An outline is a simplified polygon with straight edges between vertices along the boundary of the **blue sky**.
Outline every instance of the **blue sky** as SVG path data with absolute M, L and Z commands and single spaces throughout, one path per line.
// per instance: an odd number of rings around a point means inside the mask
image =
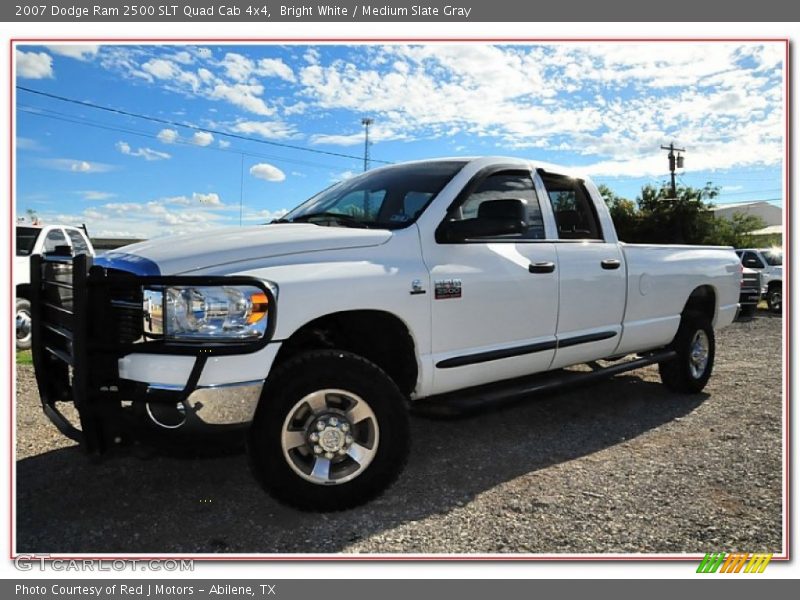
M 381 45 L 122 45 L 16 46 L 17 86 L 161 120 L 136 118 L 18 90 L 16 98 L 17 214 L 33 210 L 46 222 L 86 223 L 93 235 L 150 237 L 240 224 L 253 224 L 270 220 L 331 183 L 362 171 L 363 136 L 362 117 L 373 117 L 371 156 L 390 162 L 441 156 L 514 155 L 577 167 L 625 197 L 635 198 L 642 185 L 665 180 L 668 161 L 658 146 L 674 141 L 687 149 L 685 169 L 679 173 L 679 182 L 699 187 L 709 180 L 723 189 L 718 203 L 781 199 L 783 148 L 783 44 L 719 43 L 594 43 L 515 45 L 451 44 Z M 262 143 L 270 142 L 353 156 L 345 158 Z

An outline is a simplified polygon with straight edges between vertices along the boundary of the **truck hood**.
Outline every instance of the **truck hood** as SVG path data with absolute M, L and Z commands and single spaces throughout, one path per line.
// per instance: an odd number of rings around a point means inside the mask
M 95 264 L 128 271 L 143 275 L 178 275 L 260 258 L 268 258 L 303 253 L 378 246 L 389 240 L 392 234 L 387 230 L 375 230 L 286 223 L 243 228 L 229 228 L 157 239 L 130 245 L 104 254 L 95 260 Z

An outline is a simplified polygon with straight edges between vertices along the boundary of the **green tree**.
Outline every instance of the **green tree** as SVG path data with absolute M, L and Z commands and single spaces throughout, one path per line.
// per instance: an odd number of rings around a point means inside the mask
M 637 240 L 637 232 L 639 228 L 639 216 L 635 202 L 618 195 L 605 184 L 601 184 L 598 189 L 608 208 L 617 231 L 618 238 L 623 241 L 631 242 Z
M 707 244 L 714 236 L 715 224 L 709 201 L 719 195 L 719 188 L 709 182 L 702 188 L 693 188 L 689 186 L 677 186 L 676 197 L 672 196 L 671 188 L 664 182 L 659 188 L 652 185 L 644 186 L 637 200 L 641 222 L 637 233 L 638 241 L 653 243 L 670 243 Z
M 715 220 L 714 227 L 709 238 L 706 242 L 707 244 L 731 246 L 738 248 L 751 247 L 757 245 L 752 232 L 765 227 L 764 221 L 759 217 L 743 213 L 735 212 L 731 220 L 720 218 Z

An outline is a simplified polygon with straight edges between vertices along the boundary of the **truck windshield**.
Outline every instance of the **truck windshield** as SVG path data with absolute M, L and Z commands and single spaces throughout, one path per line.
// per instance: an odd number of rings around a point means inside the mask
M 765 250 L 762 254 L 767 263 L 771 266 L 782 266 L 782 260 L 783 254 L 782 250 L 776 249 Z
M 29 256 L 32 252 L 37 238 L 42 230 L 38 228 L 30 227 L 17 227 L 16 228 L 16 256 Z
M 392 166 L 365 173 L 339 183 L 314 196 L 275 222 L 284 223 L 310 222 L 318 225 L 394 229 L 403 228 L 414 222 L 434 198 L 457 173 L 463 168 L 467 161 L 454 160 L 450 161 L 436 161 Z

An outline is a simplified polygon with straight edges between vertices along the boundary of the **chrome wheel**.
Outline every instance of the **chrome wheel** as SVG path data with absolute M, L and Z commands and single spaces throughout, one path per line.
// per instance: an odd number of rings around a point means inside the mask
M 768 295 L 768 304 L 770 309 L 774 312 L 780 312 L 782 307 L 782 295 L 781 291 L 771 291 Z
M 297 402 L 288 413 L 281 431 L 281 445 L 284 457 L 292 470 L 305 480 L 321 485 L 333 485 L 348 482 L 359 476 L 369 466 L 377 452 L 379 440 L 379 429 L 376 416 L 369 404 L 360 397 L 350 392 L 338 389 L 325 389 L 310 393 Z
M 28 341 L 31 337 L 31 328 L 32 320 L 30 312 L 26 310 L 18 310 L 16 313 L 16 340 L 23 343 Z
M 693 378 L 700 379 L 705 372 L 708 364 L 710 343 L 706 332 L 702 330 L 697 330 L 693 336 L 690 348 L 689 361 L 690 372 Z

